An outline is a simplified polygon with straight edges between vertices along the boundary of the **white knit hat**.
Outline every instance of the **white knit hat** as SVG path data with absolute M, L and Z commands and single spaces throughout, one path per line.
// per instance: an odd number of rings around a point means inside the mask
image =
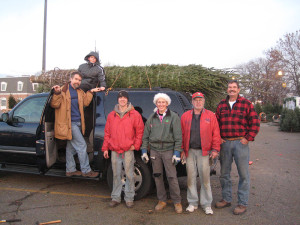
M 167 94 L 163 93 L 159 93 L 155 95 L 153 101 L 154 104 L 156 105 L 157 100 L 161 98 L 165 100 L 165 102 L 166 100 L 169 106 L 171 103 L 171 99 Z

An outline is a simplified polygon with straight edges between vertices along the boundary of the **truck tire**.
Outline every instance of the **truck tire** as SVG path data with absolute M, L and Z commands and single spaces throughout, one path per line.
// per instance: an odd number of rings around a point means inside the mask
M 138 200 L 144 197 L 148 194 L 150 193 L 151 189 L 153 186 L 153 181 L 150 169 L 149 168 L 138 156 L 134 165 L 135 189 L 135 195 L 134 200 Z M 112 165 L 110 164 L 108 168 L 107 175 L 107 182 L 110 189 L 111 191 L 113 187 L 113 178 Z M 121 180 L 122 184 L 122 195 L 124 195 L 124 191 L 125 187 L 126 177 L 124 169 L 122 169 L 122 176 Z

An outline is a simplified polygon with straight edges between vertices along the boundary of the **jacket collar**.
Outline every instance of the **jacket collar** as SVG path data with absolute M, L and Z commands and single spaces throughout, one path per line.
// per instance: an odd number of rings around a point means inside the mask
M 171 113 L 169 109 L 167 109 L 165 117 L 166 116 L 171 116 Z M 158 117 L 158 109 L 157 109 L 154 114 L 153 117 Z
M 115 117 L 117 115 L 121 117 L 121 118 L 126 114 L 128 113 L 130 117 L 131 110 L 132 112 L 134 109 L 133 105 L 129 102 L 128 105 L 127 109 L 123 112 L 120 112 L 119 107 L 119 106 L 117 103 L 114 108 L 115 114 L 114 113 Z
M 89 67 L 92 67 L 100 65 L 100 63 L 98 62 L 94 63 L 88 62 L 87 65 L 88 63 Z
M 190 113 L 192 116 L 194 112 L 193 108 L 191 111 L 190 109 Z M 204 107 L 203 110 L 202 109 L 201 114 L 205 112 L 206 110 Z
M 65 83 L 62 88 L 62 91 L 66 93 L 69 89 L 70 81 L 66 83 Z M 78 89 L 74 89 L 77 90 L 81 88 L 76 88 Z
M 128 102 L 127 107 L 127 108 L 123 113 L 126 113 L 134 109 L 134 108 L 130 102 Z M 121 113 L 122 113 L 119 109 L 119 104 L 116 104 L 114 108 L 114 110 L 115 112 L 120 114 Z
M 69 88 L 70 81 L 68 82 L 62 87 L 62 91 L 66 93 Z
M 229 96 L 228 94 L 225 100 L 227 101 L 225 102 L 229 102 Z M 238 96 L 236 100 L 236 102 L 242 97 L 239 95 Z

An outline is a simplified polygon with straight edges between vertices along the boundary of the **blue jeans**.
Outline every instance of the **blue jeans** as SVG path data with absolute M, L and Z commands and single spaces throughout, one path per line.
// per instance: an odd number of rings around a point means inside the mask
M 249 148 L 248 144 L 244 145 L 239 141 L 241 140 L 236 140 L 232 141 L 226 140 L 226 142 L 221 145 L 220 158 L 221 168 L 221 172 L 220 181 L 222 188 L 222 195 L 223 199 L 227 202 L 232 202 L 232 184 L 230 175 L 231 171 L 231 166 L 234 158 L 236 164 L 239 176 L 238 193 L 238 205 L 248 206 L 249 189 L 250 187 L 249 170 L 248 172 L 249 166 Z
M 209 159 L 209 155 L 205 156 L 202 155 L 202 150 L 189 149 L 188 155 L 186 163 L 187 177 L 187 199 L 189 203 L 194 206 L 198 207 L 198 203 L 199 199 L 198 197 L 197 182 L 197 172 L 198 170 L 201 185 L 200 194 L 200 204 L 203 209 L 207 207 L 211 207 L 212 199 L 212 194 L 210 182 L 210 172 Z
M 129 150 L 121 154 L 119 154 L 114 151 L 111 152 L 111 159 L 113 174 L 113 189 L 111 195 L 112 200 L 119 202 L 121 202 L 122 182 L 121 177 L 122 179 L 122 169 L 124 165 L 124 167 L 126 178 L 124 194 L 125 194 L 124 199 L 127 202 L 133 202 L 135 193 L 134 167 L 135 158 L 134 157 L 134 151 Z
M 71 123 L 72 129 L 72 140 L 68 140 L 67 142 L 66 151 L 66 172 L 72 172 L 76 171 L 76 164 L 74 159 L 74 155 L 77 153 L 80 164 L 82 174 L 83 173 L 87 173 L 91 171 L 90 164 L 89 166 L 89 161 L 86 149 L 87 149 L 87 146 L 85 141 L 81 132 L 81 122 L 73 122 Z

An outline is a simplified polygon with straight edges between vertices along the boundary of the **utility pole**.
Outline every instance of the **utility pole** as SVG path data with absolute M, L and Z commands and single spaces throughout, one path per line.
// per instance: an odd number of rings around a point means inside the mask
M 96 39 L 95 42 L 95 52 L 96 52 L 100 53 L 97 51 L 96 43 Z
M 45 73 L 46 69 L 46 34 L 47 18 L 47 0 L 45 0 L 44 13 L 44 25 L 43 40 L 43 54 L 42 69 L 42 73 Z

